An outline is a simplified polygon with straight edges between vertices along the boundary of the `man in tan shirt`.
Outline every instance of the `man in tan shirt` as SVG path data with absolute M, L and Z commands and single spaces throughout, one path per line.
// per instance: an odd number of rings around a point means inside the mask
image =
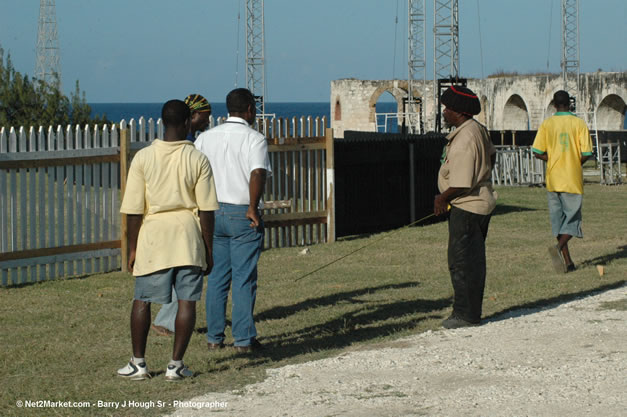
M 439 215 L 445 214 L 451 205 L 449 220 L 448 264 L 454 291 L 453 311 L 450 317 L 443 321 L 442 326 L 446 328 L 456 328 L 477 325 L 480 321 L 486 271 L 485 242 L 491 214 L 496 203 L 491 184 L 491 170 L 494 163 L 496 151 L 491 142 L 486 128 L 472 118 L 481 111 L 479 100 L 471 90 L 460 86 L 452 86 L 443 93 L 441 101 L 445 106 L 443 114 L 446 123 L 456 128 L 449 135 L 438 177 L 438 187 L 441 193 L 434 198 L 434 214 Z
M 192 376 L 192 372 L 183 364 L 183 357 L 194 328 L 196 315 L 195 304 L 201 297 L 203 272 L 208 273 L 213 265 L 212 251 L 214 219 L 213 211 L 217 210 L 218 206 L 211 167 L 206 156 L 196 150 L 192 142 L 185 140 L 191 124 L 190 109 L 182 100 L 170 100 L 163 107 L 161 116 L 166 130 L 163 140 L 157 139 L 149 146 L 139 151 L 134 157 L 129 171 L 127 184 L 120 211 L 128 215 L 129 267 L 135 277 L 135 292 L 131 315 L 131 329 L 133 356 L 126 366 L 118 370 L 119 376 L 135 380 L 145 379 L 150 377 L 144 356 L 151 317 L 149 305 L 153 302 L 164 304 L 170 303 L 173 286 L 178 296 L 178 311 L 175 322 L 175 337 L 172 357 L 165 374 L 166 380 L 176 380 Z

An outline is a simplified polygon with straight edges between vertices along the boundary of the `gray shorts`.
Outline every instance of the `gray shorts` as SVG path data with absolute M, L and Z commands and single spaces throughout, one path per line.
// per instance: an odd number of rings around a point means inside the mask
M 201 268 L 195 266 L 193 267 L 178 267 L 161 270 L 154 273 L 136 277 L 134 299 L 147 302 L 152 302 L 162 304 L 167 304 L 171 302 L 172 292 L 173 286 L 179 300 L 197 301 L 200 300 L 202 291 L 203 281 L 203 276 Z
M 548 192 L 548 202 L 552 232 L 555 237 L 559 235 L 566 234 L 579 238 L 583 237 L 581 225 L 582 223 L 582 216 L 581 212 L 583 195 L 579 194 L 551 192 Z

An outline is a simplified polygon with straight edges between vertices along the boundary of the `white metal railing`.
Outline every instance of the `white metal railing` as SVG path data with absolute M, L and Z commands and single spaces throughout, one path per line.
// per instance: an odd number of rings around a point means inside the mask
M 621 149 L 620 142 L 615 142 L 613 143 L 608 143 L 600 144 L 597 150 L 600 170 L 600 180 L 601 184 L 610 185 L 622 184 L 621 159 Z
M 499 185 L 542 185 L 545 181 L 545 162 L 534 157 L 530 146 L 502 146 L 497 146 L 496 162 L 492 172 L 492 183 Z
M 388 125 L 389 121 L 393 120 L 397 120 L 397 126 L 401 126 L 400 121 L 405 120 L 407 125 L 411 124 L 411 120 L 416 120 L 418 121 L 413 123 L 414 125 L 419 124 L 420 119 L 421 115 L 419 112 L 390 112 L 386 113 L 375 113 L 375 131 L 381 133 L 388 133 Z M 380 117 L 384 120 L 383 124 L 379 124 Z M 381 131 L 380 129 L 384 129 Z

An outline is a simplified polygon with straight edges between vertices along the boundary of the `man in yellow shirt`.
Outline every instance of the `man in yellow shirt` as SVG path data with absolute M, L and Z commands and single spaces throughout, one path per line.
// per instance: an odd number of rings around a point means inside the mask
M 546 169 L 546 186 L 548 193 L 548 201 L 552 231 L 557 240 L 557 245 L 549 247 L 549 253 L 554 267 L 557 272 L 570 272 L 576 269 L 569 252 L 568 242 L 574 236 L 582 239 L 583 235 L 581 228 L 582 218 L 581 211 L 583 195 L 583 174 L 582 165 L 592 154 L 592 143 L 588 129 L 584 121 L 569 112 L 570 98 L 566 91 L 560 90 L 554 94 L 553 101 L 557 111 L 553 116 L 543 122 L 538 131 L 532 146 L 534 156 L 547 162 Z
M 193 143 L 185 139 L 191 125 L 190 109 L 182 100 L 170 100 L 162 108 L 162 118 L 165 128 L 164 140 L 157 139 L 149 146 L 139 151 L 134 157 L 129 171 L 127 184 L 120 211 L 128 215 L 129 267 L 135 277 L 135 292 L 131 315 L 131 329 L 133 356 L 126 366 L 118 370 L 118 375 L 135 380 L 150 378 L 144 357 L 151 317 L 150 310 L 151 302 L 166 304 L 170 302 L 173 286 L 178 296 L 178 312 L 176 316 L 173 354 L 165 375 L 166 380 L 176 380 L 192 376 L 192 372 L 183 364 L 183 357 L 194 328 L 196 316 L 195 303 L 201 298 L 203 270 L 207 274 L 213 266 L 212 249 L 214 218 L 213 213 L 218 207 L 212 171 L 207 157 L 195 149 Z
M 187 96 L 184 101 L 190 109 L 191 115 L 191 119 L 190 130 L 187 135 L 187 140 L 194 142 L 196 139 L 196 133 L 201 133 L 208 129 L 210 123 L 211 107 L 207 99 L 199 94 L 194 93 Z M 157 335 L 166 336 L 172 335 L 175 331 L 175 321 L 178 308 L 178 301 L 175 290 L 172 293 L 172 302 L 168 304 L 163 305 L 156 317 L 151 327 Z

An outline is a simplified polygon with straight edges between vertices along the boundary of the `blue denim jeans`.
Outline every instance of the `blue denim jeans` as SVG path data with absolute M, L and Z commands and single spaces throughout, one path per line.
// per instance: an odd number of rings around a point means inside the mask
M 582 228 L 582 205 L 583 195 L 579 194 L 566 193 L 562 192 L 548 192 L 548 203 L 552 232 L 555 237 L 562 234 L 567 234 L 571 236 L 581 238 L 583 237 Z
M 173 287 L 172 292 L 171 303 L 165 304 L 162 306 L 154 321 L 154 324 L 166 328 L 172 332 L 175 332 L 175 321 L 178 310 L 178 298 L 175 290 Z
M 222 343 L 225 337 L 226 317 L 226 308 L 229 290 L 232 285 L 232 334 L 235 346 L 248 346 L 257 334 L 253 317 L 257 286 L 257 263 L 262 249 L 264 232 L 263 225 L 256 229 L 250 227 L 251 220 L 246 219 L 247 205 L 236 205 L 220 203 L 220 208 L 215 213 L 215 224 L 213 240 L 213 252 L 214 266 L 208 278 L 206 297 L 207 340 L 211 343 Z

